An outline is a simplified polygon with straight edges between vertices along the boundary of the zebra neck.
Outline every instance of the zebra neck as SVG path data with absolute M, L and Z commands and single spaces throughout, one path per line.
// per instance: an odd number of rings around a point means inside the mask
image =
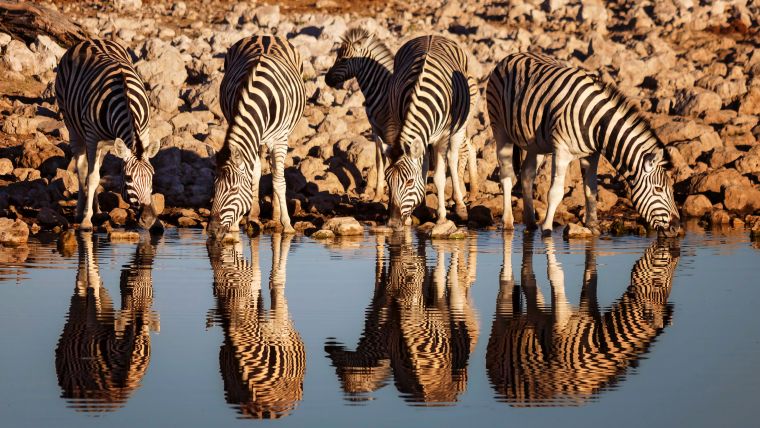
M 655 151 L 660 144 L 650 127 L 635 111 L 624 112 L 620 114 L 614 109 L 603 116 L 592 132 L 595 147 L 597 151 L 609 161 L 619 174 L 627 178 L 637 175 L 639 170 L 642 165 L 643 155 Z
M 379 111 L 387 105 L 389 83 L 392 73 L 390 68 L 373 58 L 364 58 L 363 65 L 359 70 L 356 77 L 360 88 L 365 98 L 367 108 L 370 112 L 374 113 Z

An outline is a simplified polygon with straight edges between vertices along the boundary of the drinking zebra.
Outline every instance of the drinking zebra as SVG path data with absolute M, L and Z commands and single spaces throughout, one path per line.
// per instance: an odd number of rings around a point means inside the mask
M 390 110 L 388 92 L 393 70 L 393 55 L 387 46 L 366 30 L 359 28 L 353 28 L 348 30 L 342 38 L 335 62 L 325 76 L 325 82 L 328 86 L 340 89 L 348 79 L 356 78 L 360 88 L 365 98 L 365 110 L 371 126 L 376 147 L 375 158 L 375 178 L 373 202 L 379 202 L 382 198 L 384 191 L 384 162 L 388 144 L 394 140 L 394 136 L 397 131 Z
M 458 161 L 460 148 L 467 144 L 466 127 L 477 98 L 478 91 L 474 80 L 469 74 L 467 56 L 457 43 L 442 37 L 433 35 L 415 38 L 404 44 L 397 53 L 394 62 L 394 73 L 391 86 L 391 110 L 400 125 L 399 134 L 391 149 L 392 165 L 385 171 L 390 195 L 390 226 L 401 226 L 424 198 L 429 160 L 427 154 L 429 145 L 435 157 L 434 181 L 438 198 L 438 223 L 446 221 L 445 195 L 446 167 L 447 159 L 450 172 L 457 215 L 463 220 L 467 219 L 467 210 L 463 200 L 458 171 Z M 475 154 L 471 149 L 468 158 L 472 194 L 477 187 Z
M 272 234 L 272 265 L 269 284 L 271 299 L 270 309 L 266 310 L 263 306 L 259 260 L 259 237 L 251 238 L 250 245 L 251 258 L 250 262 L 243 256 L 241 243 L 230 246 L 209 245 L 208 250 L 214 277 L 213 291 L 216 299 L 216 308 L 212 313 L 224 329 L 224 342 L 220 349 L 219 360 L 227 402 L 236 406 L 244 418 L 262 419 L 279 418 L 288 415 L 302 398 L 306 361 L 304 344 L 290 317 L 285 292 L 287 260 L 292 235 Z
M 547 269 L 552 293 L 550 303 L 544 299 L 533 271 L 533 236 L 524 236 L 520 285 L 515 283 L 511 268 L 512 234 L 505 233 L 504 258 L 496 311 L 486 352 L 486 365 L 488 376 L 499 398 L 518 406 L 575 405 L 594 399 L 601 392 L 623 379 L 629 367 L 634 367 L 670 322 L 673 308 L 668 302 L 674 272 L 679 260 L 677 242 L 655 241 L 632 267 L 630 283 L 619 299 L 606 309 L 600 308 L 597 299 L 596 251 L 593 242 L 588 243 L 579 305 L 576 309 L 568 302 L 565 292 L 563 273 L 551 241 L 547 241 Z
M 250 221 L 259 217 L 259 186 L 264 146 L 268 147 L 273 181 L 273 219 L 279 222 L 284 233 L 294 233 L 287 210 L 284 164 L 288 149 L 288 137 L 302 114 L 306 100 L 300 54 L 285 38 L 265 35 L 241 39 L 230 48 L 225 58 L 225 74 L 220 87 L 220 97 L 222 111 L 229 125 L 223 147 L 217 156 L 216 176 L 214 186 L 214 195 L 208 232 L 211 238 L 221 238 L 228 232 L 238 232 L 241 217 L 248 211 Z
M 70 48 L 62 57 L 59 64 L 55 84 L 56 98 L 70 136 L 70 142 L 79 180 L 77 215 L 81 220 L 80 228 L 84 230 L 92 229 L 93 206 L 100 179 L 100 167 L 103 159 L 110 149 L 124 161 L 123 174 L 123 193 L 126 200 L 136 212 L 141 227 L 148 228 L 154 224 L 156 217 L 151 198 L 154 169 L 149 161 L 159 151 L 160 143 L 149 141 L 149 105 L 143 83 L 133 67 L 130 56 L 122 46 L 113 41 L 93 39 L 83 41 Z
M 115 311 L 112 300 L 99 274 L 97 240 L 88 231 L 78 237 L 79 258 L 74 291 L 70 304 L 67 320 L 55 351 L 55 363 L 58 382 L 62 390 L 62 395 L 76 411 L 93 412 L 113 411 L 123 406 L 140 384 L 148 369 L 151 355 L 151 344 L 150 331 L 159 331 L 159 317 L 152 309 L 153 297 L 152 269 L 155 252 L 155 242 L 142 242 L 138 245 L 130 263 L 122 270 L 120 283 L 121 309 Z
M 569 162 L 581 158 L 586 204 L 586 226 L 597 229 L 596 203 L 597 191 L 596 171 L 600 155 L 604 156 L 625 179 L 630 191 L 633 204 L 648 223 L 662 233 L 672 237 L 680 228 L 678 211 L 674 201 L 671 181 L 666 173 L 667 151 L 638 110 L 633 106 L 612 86 L 604 84 L 582 70 L 570 67 L 544 55 L 529 53 L 510 54 L 496 66 L 489 78 L 487 90 L 488 113 L 496 143 L 504 201 L 503 227 L 513 229 L 511 190 L 516 177 L 512 162 L 520 157 L 515 148 L 525 152 L 526 157 L 522 164 L 521 178 L 525 223 L 530 228 L 536 227 L 532 196 L 533 180 L 545 154 L 552 153 L 552 176 L 545 219 L 541 225 L 542 234 L 550 234 L 554 214 L 564 194 L 564 181 Z

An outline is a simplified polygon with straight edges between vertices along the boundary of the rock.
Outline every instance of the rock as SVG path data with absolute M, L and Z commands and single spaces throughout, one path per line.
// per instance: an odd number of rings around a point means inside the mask
M 37 129 L 37 127 L 41 120 L 36 117 L 10 116 L 4 121 L 2 129 L 5 133 L 12 135 L 25 135 L 34 133 Z
M 456 231 L 448 235 L 447 239 L 457 240 L 455 239 L 465 239 L 467 236 L 467 229 L 465 228 L 458 228 Z
M 109 212 L 109 216 L 111 221 L 114 225 L 122 225 L 126 224 L 128 217 L 128 213 L 125 209 L 121 208 L 114 208 Z
M 712 210 L 712 204 L 706 196 L 699 194 L 695 195 L 688 195 L 684 203 L 682 210 L 683 215 L 690 217 L 695 217 L 700 218 Z
M 154 193 L 151 197 L 152 203 L 152 207 L 157 216 L 163 213 L 165 206 L 165 199 L 163 194 L 159 193 Z
M 707 192 L 720 193 L 724 187 L 735 185 L 746 187 L 751 187 L 750 181 L 736 170 L 722 168 L 694 178 L 690 193 L 705 193 Z
M 255 22 L 264 27 L 272 28 L 276 28 L 280 21 L 280 9 L 279 5 L 264 5 L 256 8 L 255 13 Z
M 125 201 L 123 199 L 121 194 L 112 192 L 101 192 L 97 195 L 98 205 L 102 212 L 109 212 L 116 208 L 120 208 L 125 209 L 129 208 L 129 204 Z
M 140 237 L 139 233 L 132 231 L 110 231 L 108 234 L 109 240 L 113 242 L 135 242 L 139 241 Z
M 614 193 L 610 191 L 603 187 L 599 186 L 598 188 L 597 203 L 597 210 L 603 212 L 608 211 L 617 204 L 619 197 Z
M 490 208 L 482 205 L 476 205 L 469 209 L 468 216 L 468 221 L 478 227 L 485 227 L 489 226 L 493 224 L 493 216 Z
M 608 17 L 608 13 L 604 3 L 600 0 L 581 0 L 581 8 L 580 15 L 583 22 L 595 26 L 598 32 L 603 34 L 607 32 L 606 24 Z
M 724 197 L 724 207 L 728 210 L 741 215 L 750 214 L 760 209 L 760 191 L 753 186 L 730 185 L 725 188 Z
M 73 256 L 75 253 L 78 245 L 76 237 L 76 233 L 73 228 L 60 233 L 57 243 L 57 248 L 59 252 L 63 255 L 67 257 Z
M 675 110 L 677 114 L 697 116 L 708 111 L 716 110 L 720 110 L 722 106 L 722 100 L 720 96 L 714 92 L 701 88 L 696 87 L 689 90 L 681 92 L 676 101 L 677 105 Z
M 33 168 L 15 168 L 13 171 L 13 175 L 20 181 L 32 181 L 40 179 L 41 177 L 40 171 Z
M 4 158 L 0 158 L 0 176 L 12 174 L 14 167 L 12 161 L 9 159 Z
M 445 222 L 435 225 L 430 232 L 430 238 L 447 238 L 451 234 L 457 231 L 457 227 L 455 223 L 450 220 L 446 220 Z
M 0 48 L 7 46 L 7 45 L 11 42 L 12 38 L 9 34 L 1 32 L 0 33 Z
M 4 53 L 2 57 L 2 64 L 11 71 L 19 73 L 23 73 L 36 74 L 38 69 L 37 66 L 37 56 L 22 42 L 18 40 L 11 40 L 5 47 Z
M 69 224 L 67 220 L 60 214 L 50 208 L 42 208 L 38 214 L 36 220 L 43 228 L 48 229 L 52 229 L 56 227 L 60 227 L 67 228 Z
M 173 113 L 177 111 L 179 104 L 181 100 L 178 97 L 178 89 L 170 85 L 158 84 L 148 92 L 148 97 L 152 107 L 160 113 Z
M 369 232 L 372 234 L 377 234 L 381 235 L 390 234 L 394 233 L 392 228 L 385 225 L 376 225 L 369 228 Z
M 736 169 L 742 174 L 758 172 L 760 171 L 760 145 L 756 145 L 736 162 Z
M 311 235 L 311 238 L 319 240 L 331 239 L 335 237 L 335 235 L 333 231 L 324 229 L 322 229 L 315 232 Z
M 666 145 L 674 142 L 691 140 L 699 138 L 705 134 L 712 133 L 719 139 L 718 135 L 711 126 L 698 124 L 693 121 L 682 122 L 670 121 L 655 129 L 655 132 L 658 136 Z
M 65 153 L 62 150 L 53 144 L 49 143 L 47 139 L 42 134 L 38 134 L 38 138 L 33 139 L 24 144 L 23 151 L 19 164 L 22 167 L 31 168 L 40 170 L 43 174 L 47 171 L 53 173 L 59 166 L 63 166 Z
M 711 213 L 710 218 L 710 225 L 719 225 L 728 224 L 731 218 L 728 212 L 724 210 L 716 210 Z
M 594 236 L 594 233 L 589 229 L 581 225 L 574 223 L 568 223 L 563 232 L 563 237 L 567 239 L 572 238 L 589 238 Z
M 177 223 L 179 227 L 193 227 L 197 226 L 198 222 L 194 219 L 189 217 L 183 216 L 182 216 L 177 219 Z
M 26 223 L 18 219 L 13 220 L 4 217 L 0 219 L 0 244 L 8 246 L 16 246 L 24 244 L 28 241 L 29 232 L 29 228 Z
M 113 4 L 116 9 L 120 11 L 135 11 L 139 10 L 142 6 L 142 0 L 113 0 Z
M 754 115 L 760 115 L 760 86 L 752 86 L 746 95 L 741 99 L 738 111 L 739 114 Z
M 77 175 L 74 173 L 65 169 L 58 168 L 55 175 L 52 180 L 52 182 L 58 184 L 60 191 L 66 195 L 64 196 L 70 197 L 77 194 L 79 189 L 79 183 Z
M 756 239 L 760 239 L 760 222 L 758 222 L 751 228 L 750 233 L 750 238 L 756 240 Z
M 365 232 L 363 227 L 354 217 L 336 217 L 327 221 L 322 227 L 323 230 L 331 230 L 336 236 L 352 236 L 361 235 Z
M 153 39 L 146 44 L 146 56 L 152 59 L 140 61 L 134 66 L 146 84 L 152 89 L 162 85 L 174 88 L 178 88 L 184 83 L 187 78 L 187 72 L 185 68 L 185 59 L 178 49 L 157 39 Z

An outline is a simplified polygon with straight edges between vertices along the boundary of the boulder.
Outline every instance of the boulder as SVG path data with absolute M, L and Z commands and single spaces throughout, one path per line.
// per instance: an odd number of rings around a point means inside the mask
M 63 166 L 65 153 L 55 145 L 49 142 L 42 134 L 38 134 L 38 138 L 30 140 L 24 144 L 23 153 L 19 162 L 19 166 L 41 170 L 44 163 L 46 167 L 50 166 L 50 173 L 56 171 L 55 166 Z M 56 165 L 60 163 L 62 165 Z
M 690 217 L 695 217 L 700 218 L 712 210 L 712 204 L 708 198 L 704 195 L 699 194 L 695 195 L 688 195 L 684 203 L 682 210 L 683 215 Z
M 753 186 L 731 185 L 725 188 L 723 203 L 726 209 L 737 214 L 743 215 L 752 213 L 760 209 L 760 191 Z
M 444 222 L 436 225 L 431 229 L 430 234 L 430 238 L 448 238 L 449 235 L 457 231 L 457 227 L 455 223 L 449 219 Z
M 691 193 L 704 193 L 709 192 L 716 193 L 720 193 L 724 187 L 735 185 L 746 187 L 751 187 L 750 181 L 740 173 L 733 169 L 728 169 L 722 168 L 693 178 L 692 179 Z
M 62 215 L 50 208 L 42 208 L 38 214 L 36 220 L 39 225 L 46 229 L 52 229 L 56 227 L 68 227 L 69 223 Z
M 79 183 L 77 175 L 73 172 L 69 171 L 65 169 L 58 168 L 55 175 L 52 180 L 53 183 L 58 185 L 59 189 L 65 196 L 70 197 L 77 194 L 79 187 Z
M 11 160 L 6 158 L 0 158 L 0 176 L 12 174 L 14 169 L 14 166 Z
M 138 242 L 140 238 L 139 233 L 132 231 L 117 231 L 113 230 L 108 233 L 109 240 L 113 242 Z
M 581 225 L 574 223 L 568 223 L 566 227 L 563 230 L 563 237 L 567 239 L 574 238 L 590 238 L 594 236 L 594 233 L 589 229 Z
M 126 224 L 128 217 L 128 213 L 125 209 L 121 208 L 114 208 L 109 212 L 109 216 L 111 221 L 114 225 L 122 225 Z
M 19 73 L 25 73 L 36 74 L 38 70 L 37 61 L 37 56 L 22 42 L 18 40 L 11 40 L 5 47 L 5 49 L 1 59 L 2 64 L 11 71 Z
M 29 228 L 26 223 L 18 219 L 13 220 L 8 218 L 0 218 L 0 244 L 8 246 L 16 246 L 24 244 L 28 241 L 29 232 Z
M 469 209 L 468 214 L 468 222 L 478 227 L 487 227 L 493 225 L 493 217 L 491 209 L 485 206 L 481 205 L 476 205 Z
M 335 233 L 330 230 L 322 229 L 315 232 L 311 235 L 311 238 L 319 240 L 331 239 L 335 237 Z
M 336 217 L 327 221 L 322 227 L 323 230 L 329 230 L 338 236 L 350 236 L 361 235 L 365 232 L 363 227 L 354 217 Z
M 738 110 L 739 114 L 754 115 L 760 115 L 760 86 L 753 86 L 744 97 L 742 97 Z
M 7 134 L 14 135 L 22 135 L 33 134 L 37 129 L 38 123 L 42 120 L 37 117 L 26 117 L 13 115 L 5 119 L 2 127 L 2 131 Z
M 142 0 L 114 0 L 113 3 L 114 6 L 117 10 L 126 12 L 133 11 L 138 11 L 142 6 Z
M 688 90 L 682 91 L 677 98 L 675 110 L 677 114 L 697 116 L 708 111 L 716 110 L 720 110 L 722 106 L 722 100 L 719 95 L 712 91 L 697 87 Z
M 740 158 L 736 163 L 736 168 L 741 174 L 760 172 L 760 145 L 756 145 Z

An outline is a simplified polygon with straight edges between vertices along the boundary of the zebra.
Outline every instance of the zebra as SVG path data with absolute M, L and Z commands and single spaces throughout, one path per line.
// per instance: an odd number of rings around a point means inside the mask
M 478 96 L 476 82 L 469 74 L 467 56 L 457 43 L 441 36 L 430 35 L 411 39 L 400 48 L 394 59 L 394 72 L 391 84 L 391 110 L 399 124 L 398 135 L 390 148 L 391 165 L 386 171 L 386 179 L 389 189 L 390 226 L 398 227 L 406 223 L 412 212 L 424 199 L 426 191 L 426 181 L 429 164 L 427 153 L 429 145 L 435 160 L 434 183 L 437 189 L 438 203 L 438 224 L 446 221 L 445 195 L 446 167 L 447 159 L 451 177 L 457 216 L 463 220 L 467 220 L 467 210 L 463 200 L 458 167 L 460 149 L 470 144 L 466 135 L 467 124 L 472 113 Z M 471 186 L 471 201 L 477 188 L 477 173 L 475 152 L 472 148 L 468 157 Z
M 55 83 L 55 96 L 69 134 L 74 164 L 78 173 L 79 189 L 76 215 L 81 219 L 80 230 L 92 230 L 93 207 L 100 178 L 100 167 L 105 156 L 110 150 L 123 161 L 123 197 L 137 213 L 140 227 L 149 228 L 156 222 L 157 214 L 152 204 L 152 185 L 154 170 L 149 160 L 157 154 L 160 148 L 160 141 L 151 141 L 149 133 L 150 108 L 143 83 L 133 67 L 130 57 L 125 48 L 113 41 L 96 39 L 82 41 L 68 49 L 59 62 Z
M 339 343 L 329 339 L 324 347 L 350 400 L 366 400 L 367 394 L 387 384 L 391 373 L 395 379 L 395 386 L 407 402 L 414 403 L 452 403 L 467 387 L 467 362 L 477 342 L 478 332 L 477 320 L 468 291 L 474 279 L 474 273 L 470 269 L 475 262 L 474 244 L 467 248 L 465 258 L 464 243 L 436 246 L 436 265 L 432 270 L 427 267 L 424 242 L 413 245 L 408 230 L 389 237 L 387 259 L 381 244 L 378 248 L 375 290 L 366 317 L 363 335 L 354 351 L 349 351 Z M 445 257 L 447 251 L 451 253 L 447 269 Z
M 596 172 L 600 156 L 604 156 L 625 179 L 634 205 L 645 220 L 662 234 L 669 236 L 677 234 L 680 227 L 680 219 L 673 195 L 672 183 L 666 172 L 669 156 L 663 145 L 636 107 L 630 104 L 614 86 L 603 83 L 583 70 L 568 66 L 548 56 L 532 53 L 516 53 L 509 55 L 496 65 L 489 77 L 487 88 L 487 109 L 496 145 L 504 198 L 503 228 L 514 228 L 510 194 L 516 177 L 513 162 L 519 164 L 521 150 L 525 152 L 521 175 L 525 222 L 530 230 L 536 227 L 532 191 L 536 170 L 547 154 L 552 153 L 552 175 L 546 215 L 540 227 L 543 235 L 550 235 L 555 212 L 564 194 L 564 181 L 569 162 L 580 158 L 586 203 L 585 224 L 598 233 L 596 206 L 597 190 Z
M 375 153 L 375 180 L 373 202 L 380 202 L 384 193 L 384 164 L 389 142 L 393 141 L 397 126 L 393 120 L 390 110 L 388 93 L 393 72 L 393 54 L 387 46 L 367 30 L 359 28 L 352 28 L 347 31 L 342 38 L 338 49 L 336 61 L 325 75 L 325 83 L 332 88 L 340 89 L 347 80 L 356 78 L 360 88 L 365 98 L 365 110 L 370 123 L 376 148 Z
M 672 319 L 673 307 L 668 302 L 674 272 L 679 260 L 678 244 L 665 240 L 653 242 L 632 268 L 630 284 L 619 299 L 606 310 L 599 309 L 596 294 L 597 285 L 596 252 L 593 241 L 587 244 L 582 288 L 579 307 L 575 309 L 568 303 L 564 287 L 564 276 L 551 241 L 547 241 L 547 269 L 552 291 L 551 304 L 546 303 L 537 285 L 532 265 L 533 239 L 529 234 L 524 236 L 521 284 L 516 286 L 511 270 L 511 233 L 506 233 L 504 243 L 504 258 L 496 312 L 486 353 L 486 365 L 488 376 L 499 398 L 518 406 L 577 405 L 597 397 L 600 392 L 624 379 L 628 367 L 635 367 Z
M 130 264 L 122 269 L 120 281 L 121 310 L 114 310 L 112 300 L 100 276 L 97 258 L 97 241 L 90 232 L 83 232 L 78 238 L 79 258 L 74 293 L 71 299 L 67 320 L 55 351 L 55 363 L 58 381 L 63 396 L 75 410 L 86 412 L 105 412 L 120 409 L 139 386 L 150 364 L 151 350 L 150 331 L 158 331 L 160 327 L 158 315 L 152 309 L 153 295 L 152 268 L 155 251 L 155 242 L 140 242 Z
M 250 239 L 251 262 L 245 259 L 240 242 L 232 246 L 209 245 L 208 250 L 214 277 L 213 289 L 217 307 L 210 313 L 211 317 L 219 320 L 224 332 L 224 342 L 220 349 L 220 369 L 223 379 L 227 402 L 235 406 L 243 418 L 260 419 L 279 418 L 288 415 L 302 398 L 306 361 L 305 346 L 290 317 L 284 292 L 286 280 L 287 258 L 292 236 L 278 233 L 272 235 L 272 265 L 269 284 L 271 296 L 271 306 L 269 310 L 264 309 L 261 291 L 261 273 L 259 265 L 259 236 Z
M 273 219 L 280 224 L 284 233 L 294 233 L 287 210 L 284 164 L 288 149 L 288 137 L 303 113 L 306 99 L 302 75 L 303 69 L 300 54 L 287 40 L 281 37 L 266 35 L 258 35 L 241 39 L 230 48 L 225 57 L 225 74 L 221 83 L 220 96 L 222 111 L 229 125 L 223 147 L 217 156 L 216 174 L 213 201 L 208 229 L 209 237 L 221 238 L 228 232 L 238 232 L 240 219 L 247 211 L 249 220 L 254 221 L 259 217 L 259 186 L 264 145 L 269 149 L 274 191 L 273 204 Z

